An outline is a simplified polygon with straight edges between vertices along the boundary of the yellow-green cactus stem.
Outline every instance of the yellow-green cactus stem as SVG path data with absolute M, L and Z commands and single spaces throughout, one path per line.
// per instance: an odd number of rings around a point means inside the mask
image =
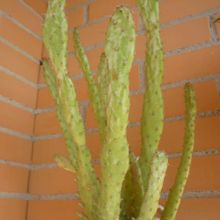
M 120 220 L 135 219 L 138 217 L 144 193 L 143 183 L 142 180 L 141 173 L 138 161 L 138 159 L 131 151 L 130 154 L 130 165 L 128 171 L 124 180 L 122 189 L 121 198 L 121 211 Z
M 174 220 L 179 206 L 184 189 L 189 173 L 192 157 L 194 142 L 195 123 L 196 113 L 196 106 L 195 95 L 193 90 L 191 84 L 187 83 L 185 86 L 185 132 L 184 139 L 183 152 L 180 163 L 179 167 L 178 168 L 175 183 L 171 189 L 169 195 L 164 211 L 163 211 L 161 219 L 164 220 Z
M 152 163 L 150 171 L 148 184 L 147 191 L 146 191 L 140 211 L 139 216 L 136 220 L 153 220 L 155 217 L 159 204 L 160 195 L 162 188 L 166 171 L 167 169 L 168 163 L 168 159 L 165 153 L 163 152 L 156 152 L 152 160 Z
M 100 190 L 99 213 L 99 220 L 114 220 L 119 219 L 120 211 L 120 199 L 122 184 L 129 166 L 129 153 L 126 132 L 128 122 L 129 102 L 129 73 L 131 68 L 134 55 L 135 37 L 134 24 L 131 13 L 127 7 L 118 7 L 114 13 L 110 21 L 106 36 L 105 53 L 111 78 L 107 94 L 108 94 L 108 104 L 106 110 L 106 132 L 101 157 L 101 185 Z
M 143 180 L 146 188 L 148 179 L 152 158 L 158 147 L 163 128 L 163 120 L 164 116 L 163 111 L 163 99 L 161 90 L 161 86 L 163 74 L 163 55 L 164 57 L 162 46 L 160 34 L 159 6 L 159 0 L 136 0 L 147 34 L 148 41 L 147 42 L 147 48 L 145 66 L 146 85 L 146 89 L 144 97 L 144 103 L 142 116 L 141 129 L 142 144 L 141 149 L 140 163 L 142 172 Z
M 50 58 L 50 64 L 52 71 L 46 73 L 53 74 L 50 78 L 47 75 L 47 79 L 50 79 L 50 83 L 49 87 L 53 85 L 52 80 L 53 76 L 55 76 L 56 88 L 50 88 L 53 94 L 57 93 L 55 98 L 58 115 L 61 119 L 60 119 L 64 132 L 64 134 L 67 129 L 74 144 L 76 156 L 77 160 L 74 166 L 77 175 L 78 185 L 81 201 L 84 206 L 86 216 L 90 219 L 97 219 L 95 207 L 95 201 L 97 201 L 99 184 L 95 174 L 94 169 L 91 163 L 91 156 L 85 142 L 85 132 L 82 118 L 80 114 L 79 108 L 77 103 L 75 89 L 70 78 L 67 76 L 67 63 L 66 59 L 67 51 L 67 23 L 64 11 L 65 0 L 50 0 L 44 24 L 44 42 Z
M 56 85 L 56 81 L 55 74 L 49 64 L 46 60 L 43 61 L 44 73 L 44 78 L 53 97 L 56 103 L 56 109 L 57 117 L 59 121 L 61 127 L 63 131 L 66 144 L 70 157 L 71 162 L 75 168 L 76 165 L 76 148 L 71 135 L 66 125 L 65 120 L 62 114 L 61 108 L 57 106 L 59 106 L 59 101 L 58 90 Z
M 75 28 L 73 34 L 73 38 L 75 53 L 77 59 L 83 71 L 88 84 L 89 92 L 91 103 L 93 107 L 95 114 L 97 122 L 98 122 L 101 138 L 103 141 L 104 136 L 103 132 L 104 132 L 105 125 L 105 121 L 104 116 L 105 118 L 104 110 L 101 105 L 100 96 L 102 96 L 102 94 L 99 94 L 98 91 L 96 83 L 93 77 L 89 62 L 85 52 L 81 44 L 80 39 L 79 33 L 78 29 Z
M 61 155 L 56 155 L 55 158 L 55 160 L 57 164 L 60 168 L 62 168 L 67 171 L 74 173 L 75 173 L 75 168 L 70 159 L 67 158 Z

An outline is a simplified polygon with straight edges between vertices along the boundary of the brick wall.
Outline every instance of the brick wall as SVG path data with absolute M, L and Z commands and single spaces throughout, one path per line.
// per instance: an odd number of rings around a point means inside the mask
M 41 40 L 37 37 L 41 35 L 40 16 L 45 11 L 45 0 L 34 0 L 18 1 L 12 0 L 16 6 L 10 7 L 5 2 L 2 19 L 12 23 L 3 30 L 1 41 L 7 56 L 2 62 L 1 76 L 9 79 L 1 80 L 1 105 L 6 105 L 6 111 L 1 107 L 0 113 L 5 115 L 0 120 L 0 162 L 1 171 L 0 178 L 4 180 L 0 185 L 1 189 L 0 212 L 4 210 L 5 219 L 10 220 L 14 219 L 8 210 L 12 209 L 21 215 L 20 219 L 37 220 L 71 220 L 79 219 L 76 212 L 80 210 L 76 195 L 77 190 L 73 175 L 58 168 L 53 161 L 54 155 L 58 153 L 67 154 L 61 132 L 55 114 L 54 103 L 44 81 L 41 68 L 32 66 L 40 57 L 42 51 L 43 57 L 46 52 L 41 50 Z M 199 0 L 190 1 L 160 0 L 161 16 L 161 31 L 165 52 L 165 74 L 162 88 L 165 102 L 165 125 L 160 147 L 169 153 L 170 158 L 168 172 L 163 190 L 162 203 L 166 197 L 169 188 L 173 182 L 181 151 L 184 127 L 183 116 L 184 111 L 183 86 L 186 81 L 190 81 L 194 84 L 198 106 L 195 150 L 191 172 L 177 220 L 196 219 L 204 220 L 209 219 L 216 220 L 220 218 L 218 208 L 220 201 L 220 181 L 219 177 L 220 143 L 219 139 L 220 121 L 220 104 L 219 100 L 220 88 L 220 67 L 219 63 L 220 51 L 220 24 L 213 23 L 216 17 L 220 15 L 220 0 Z M 130 121 L 128 129 L 128 138 L 131 148 L 138 154 L 140 143 L 140 123 L 144 86 L 144 60 L 145 36 L 134 0 L 67 0 L 66 11 L 69 23 L 69 54 L 68 59 L 69 71 L 77 91 L 78 98 L 87 129 L 87 141 L 92 153 L 94 160 L 99 158 L 100 146 L 93 112 L 88 100 L 88 93 L 86 83 L 74 56 L 71 36 L 73 27 L 79 26 L 83 45 L 85 45 L 90 62 L 95 74 L 100 55 L 103 50 L 103 43 L 109 17 L 117 5 L 126 4 L 132 9 L 135 22 L 137 35 L 135 60 L 130 75 L 131 82 L 130 89 L 131 98 Z M 24 114 L 11 118 L 14 112 L 12 108 Z M 28 40 L 24 41 L 24 33 L 29 36 L 31 44 L 27 44 Z M 25 13 L 30 13 L 28 19 L 24 18 Z M 12 66 L 11 60 L 19 63 Z M 32 105 L 25 101 L 30 100 L 26 96 L 32 101 Z M 29 199 L 27 208 L 25 199 Z M 10 197 L 14 199 L 6 200 L 6 197 Z M 38 55 L 33 48 L 38 49 Z M 13 112 L 9 115 L 8 110 Z
M 30 175 L 33 143 L 33 136 L 35 117 L 35 113 L 37 97 L 39 69 L 39 60 L 41 59 L 42 47 L 42 31 L 41 29 L 42 19 L 41 15 L 34 10 L 29 3 L 37 1 L 24 1 L 14 0 L 4 1 L 0 1 L 0 68 L 0 219 L 9 220 L 25 220 L 27 213 L 28 184 Z M 46 2 L 40 2 L 34 7 L 42 12 L 46 9 Z

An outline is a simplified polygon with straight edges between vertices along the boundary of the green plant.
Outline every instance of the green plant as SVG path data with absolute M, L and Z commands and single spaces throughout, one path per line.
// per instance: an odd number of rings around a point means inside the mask
M 90 220 L 155 220 L 162 187 L 168 163 L 168 159 L 165 153 L 157 150 L 163 127 L 163 102 L 161 88 L 163 73 L 163 51 L 160 36 L 159 9 L 157 0 L 136 0 L 138 5 L 148 37 L 145 67 L 147 88 L 145 92 L 141 129 L 142 140 L 141 153 L 139 158 L 130 152 L 126 136 L 126 131 L 128 123 L 129 103 L 129 74 L 134 56 L 135 40 L 135 31 L 132 16 L 128 8 L 122 6 L 117 8 L 110 21 L 106 35 L 104 51 L 101 56 L 97 74 L 97 80 L 94 79 L 86 54 L 80 42 L 78 29 L 74 30 L 73 37 L 75 55 L 81 66 L 88 84 L 90 98 L 98 124 L 102 150 L 100 158 L 101 174 L 100 179 L 96 175 L 92 164 L 90 152 L 86 145 L 85 130 L 83 122 L 76 99 L 76 93 L 72 82 L 68 75 L 67 66 L 67 37 L 68 27 L 64 12 L 65 0 L 50 0 L 44 24 L 44 42 L 50 58 L 43 61 L 45 80 L 55 100 L 57 116 L 63 131 L 69 153 L 69 159 L 62 156 L 55 157 L 57 164 L 67 170 L 76 174 L 79 191 L 80 200 L 84 208 L 83 218 Z M 185 87 L 186 125 L 183 154 L 177 176 L 161 218 L 163 220 L 174 220 L 180 201 L 189 171 L 193 148 L 194 138 L 194 131 L 196 110 L 194 93 L 189 83 Z

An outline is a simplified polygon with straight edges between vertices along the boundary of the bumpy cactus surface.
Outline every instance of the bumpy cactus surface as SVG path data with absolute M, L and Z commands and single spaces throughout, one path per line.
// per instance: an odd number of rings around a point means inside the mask
M 141 125 L 141 134 L 142 140 L 141 153 L 138 157 L 129 151 L 129 146 L 126 135 L 130 102 L 129 101 L 129 73 L 133 62 L 135 45 L 135 30 L 131 12 L 127 7 L 121 6 L 116 9 L 110 20 L 105 40 L 105 45 L 97 71 L 97 79 L 95 79 L 83 46 L 81 45 L 79 32 L 76 28 L 73 33 L 74 52 L 85 76 L 88 86 L 90 100 L 94 111 L 98 126 L 102 148 L 100 158 L 101 176 L 97 177 L 91 159 L 91 155 L 86 143 L 84 124 L 79 109 L 74 86 L 68 74 L 67 65 L 67 46 L 68 26 L 64 11 L 65 5 L 65 0 L 50 0 L 44 24 L 44 41 L 49 57 L 43 60 L 44 76 L 49 89 L 55 101 L 57 117 L 63 132 L 69 154 L 69 158 L 59 155 L 55 158 L 57 165 L 76 175 L 79 192 L 80 200 L 84 210 L 81 215 L 83 219 L 94 220 L 156 220 L 158 208 L 162 188 L 168 164 L 168 158 L 166 154 L 158 150 L 158 146 L 162 132 L 164 116 L 163 111 L 163 101 L 161 87 L 163 75 L 163 50 L 160 35 L 159 8 L 158 0 L 137 0 L 137 4 L 148 36 L 146 58 L 145 62 L 146 82 L 147 87 L 144 96 L 144 101 Z M 190 84 L 186 84 L 185 89 L 186 124 L 183 153 L 177 175 L 164 210 L 161 215 L 161 220 L 171 220 L 175 219 L 176 214 L 188 175 L 193 152 L 196 108 L 194 93 Z

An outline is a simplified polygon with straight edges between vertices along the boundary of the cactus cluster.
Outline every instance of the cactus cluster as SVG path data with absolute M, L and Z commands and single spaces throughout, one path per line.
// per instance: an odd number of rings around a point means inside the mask
M 82 219 L 95 220 L 153 220 L 157 218 L 160 196 L 168 164 L 168 156 L 163 152 L 158 150 L 158 146 L 162 132 L 164 119 L 161 86 L 163 75 L 163 50 L 160 35 L 159 8 L 158 0 L 137 0 L 137 5 L 139 9 L 148 38 L 145 63 L 146 81 L 146 86 L 141 124 L 141 131 L 142 143 L 139 157 L 129 150 L 129 146 L 126 134 L 130 102 L 129 101 L 129 73 L 133 62 L 135 47 L 135 33 L 134 24 L 131 12 L 127 7 L 121 6 L 116 9 L 110 20 L 105 39 L 105 47 L 100 59 L 96 80 L 94 76 L 84 49 L 80 41 L 79 31 L 75 29 L 73 33 L 74 52 L 88 84 L 89 96 L 97 121 L 102 148 L 100 158 L 101 176 L 97 176 L 94 170 L 89 149 L 86 144 L 84 123 L 80 112 L 73 83 L 68 75 L 67 64 L 67 45 L 68 27 L 65 15 L 65 0 L 50 0 L 44 23 L 44 41 L 49 57 L 43 60 L 44 76 L 49 89 L 55 101 L 57 117 L 63 132 L 69 154 L 69 158 L 60 155 L 55 158 L 58 165 L 66 170 L 76 174 L 79 192 L 80 200 L 84 210 L 81 215 Z M 171 190 L 164 210 L 161 214 L 161 220 L 174 220 L 179 205 L 189 171 L 194 142 L 195 117 L 196 113 L 195 96 L 190 84 L 185 85 L 185 105 L 186 109 L 185 124 L 185 134 L 183 152 L 175 183 Z

